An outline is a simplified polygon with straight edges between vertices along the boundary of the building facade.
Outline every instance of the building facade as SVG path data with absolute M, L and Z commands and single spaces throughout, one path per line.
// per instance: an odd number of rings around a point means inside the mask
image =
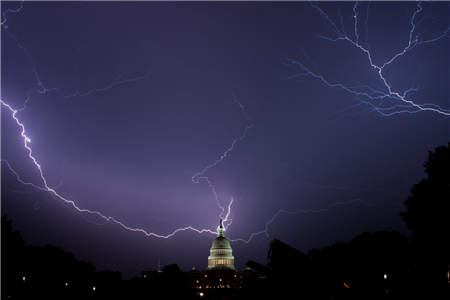
M 208 258 L 208 269 L 211 270 L 226 269 L 235 270 L 234 262 L 234 258 L 232 254 L 232 249 L 230 243 L 228 239 L 224 237 L 223 232 L 222 219 L 220 223 L 218 236 L 214 239 L 210 250 L 210 254 Z

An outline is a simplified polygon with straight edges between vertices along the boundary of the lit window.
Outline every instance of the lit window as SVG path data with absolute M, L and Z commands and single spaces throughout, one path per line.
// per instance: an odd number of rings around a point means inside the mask
M 25 281 L 26 279 L 25 275 L 24 277 L 23 275 L 22 280 Z
M 96 287 L 94 285 L 92 289 L 94 291 L 96 291 Z

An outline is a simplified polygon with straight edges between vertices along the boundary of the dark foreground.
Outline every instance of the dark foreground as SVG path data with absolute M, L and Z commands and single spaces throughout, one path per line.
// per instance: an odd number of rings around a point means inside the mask
M 427 177 L 411 188 L 411 195 L 405 202 L 406 211 L 400 215 L 412 232 L 411 237 L 406 237 L 397 232 L 387 231 L 360 234 L 349 242 L 340 242 L 322 249 L 312 249 L 306 254 L 276 239 L 271 242 L 266 264 L 249 261 L 244 271 L 198 271 L 182 272 L 177 265 L 166 265 L 162 270 L 143 272 L 141 276 L 128 280 L 122 280 L 120 272 L 106 271 L 96 272 L 94 265 L 75 259 L 73 255 L 59 248 L 50 246 L 40 247 L 26 245 L 19 233 L 13 230 L 11 222 L 2 216 L 1 239 L 1 299 L 220 299 L 356 299 L 360 300 L 383 299 L 450 299 L 450 227 L 447 223 L 450 219 L 450 144 L 430 151 L 428 161 L 424 164 Z
M 272 240 L 267 265 L 249 261 L 244 271 L 199 271 L 181 272 L 177 265 L 169 265 L 158 271 L 143 272 L 141 276 L 128 280 L 122 280 L 120 272 L 107 271 L 96 272 L 93 265 L 77 260 L 69 253 L 59 248 L 50 246 L 42 247 L 26 246 L 18 233 L 12 230 L 11 223 L 2 217 L 2 299 L 215 299 L 301 299 L 449 299 L 448 266 L 442 265 L 431 256 L 421 257 L 419 251 L 410 240 L 395 232 L 381 232 L 361 234 L 349 242 L 340 242 L 328 248 L 311 250 L 307 255 L 278 240 Z

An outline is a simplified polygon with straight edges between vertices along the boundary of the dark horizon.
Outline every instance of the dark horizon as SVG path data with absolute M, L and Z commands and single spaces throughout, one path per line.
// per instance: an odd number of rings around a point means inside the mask
M 215 186 L 220 206 L 226 207 L 233 198 L 225 235 L 231 240 L 252 238 L 250 243 L 232 241 L 236 266 L 241 270 L 249 259 L 265 263 L 270 240 L 276 237 L 303 252 L 353 238 L 359 233 L 392 230 L 411 235 L 400 217 L 412 186 L 425 177 L 423 166 L 429 151 L 450 141 L 448 68 L 449 64 L 449 3 L 380 2 L 355 4 L 350 2 L 317 3 L 289 2 L 280 3 L 202 2 L 193 3 L 113 2 L 23 2 L 2 2 L 1 90 L 2 110 L 2 177 L 1 182 L 2 214 L 7 214 L 28 243 L 35 245 L 52 244 L 73 253 L 79 259 L 92 262 L 100 269 L 118 270 L 128 277 L 175 262 L 184 270 L 206 268 L 208 252 L 215 235 L 209 232 L 182 231 L 167 239 L 147 236 L 141 232 L 133 232 L 97 216 L 79 212 L 50 193 L 20 183 L 9 168 L 8 163 L 24 181 L 43 187 L 36 166 L 27 156 L 19 128 L 10 110 L 27 106 L 16 115 L 24 125 L 32 148 L 49 186 L 81 208 L 98 212 L 131 227 L 165 236 L 186 225 L 215 232 L 223 214 L 205 177 Z M 329 41 L 343 36 L 344 29 L 352 39 L 371 51 L 375 64 L 381 64 L 406 47 L 409 41 L 427 41 L 412 48 L 384 70 L 384 74 L 394 90 L 407 95 L 420 109 L 393 98 L 374 99 L 386 90 L 362 51 L 341 40 Z M 338 86 L 329 87 L 319 74 L 330 83 L 339 83 L 352 88 L 352 93 Z M 355 90 L 371 97 L 355 95 Z M 411 34 L 411 21 L 416 24 Z

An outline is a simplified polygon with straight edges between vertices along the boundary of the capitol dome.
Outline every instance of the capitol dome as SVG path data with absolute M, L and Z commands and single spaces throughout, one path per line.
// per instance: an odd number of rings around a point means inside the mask
M 218 237 L 213 240 L 212 245 L 210 251 L 210 255 L 208 258 L 208 269 L 230 269 L 235 270 L 234 263 L 234 258 L 232 255 L 232 249 L 230 243 L 228 239 L 224 237 L 223 232 L 222 220 L 221 219 L 220 224 Z

